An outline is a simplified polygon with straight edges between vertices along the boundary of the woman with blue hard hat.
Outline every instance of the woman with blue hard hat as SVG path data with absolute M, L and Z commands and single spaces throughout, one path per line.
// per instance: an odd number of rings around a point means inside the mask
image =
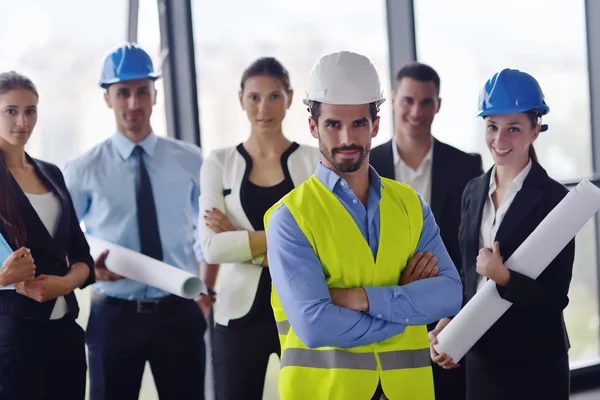
M 575 243 L 573 239 L 536 280 L 508 269 L 504 263 L 569 191 L 563 185 L 549 177 L 538 161 L 533 145 L 539 134 L 547 129 L 540 119 L 550 111 L 538 82 L 529 74 L 515 69 L 503 69 L 486 82 L 479 99 L 479 116 L 485 120 L 485 132 L 486 142 L 495 164 L 487 173 L 470 181 L 463 193 L 459 239 L 463 261 L 462 275 L 465 301 L 469 301 L 488 280 L 494 281 L 499 295 L 512 304 L 506 313 L 489 329 L 467 354 L 467 399 L 512 399 L 568 399 L 570 372 L 568 352 L 570 346 L 562 312 L 569 302 L 568 295 L 574 261 Z M 454 368 L 456 364 L 444 354 L 437 354 L 433 346 L 439 333 L 450 321 L 444 318 L 430 334 L 432 359 L 444 368 Z

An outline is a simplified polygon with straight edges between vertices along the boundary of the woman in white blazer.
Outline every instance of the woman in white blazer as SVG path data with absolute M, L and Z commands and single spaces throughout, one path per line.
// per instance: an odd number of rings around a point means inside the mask
M 288 73 L 275 58 L 262 58 L 255 61 L 243 74 L 239 96 L 240 104 L 245 111 L 251 124 L 251 133 L 246 141 L 236 146 L 213 151 L 205 160 L 201 168 L 200 224 L 200 238 L 205 259 L 210 265 L 205 277 L 206 283 L 214 282 L 217 275 L 215 291 L 215 327 L 213 339 L 214 376 L 218 400 L 251 399 L 262 399 L 265 376 L 269 358 L 272 353 L 281 354 L 275 321 L 270 303 L 271 283 L 266 256 L 266 243 L 263 221 L 264 212 L 288 192 L 311 176 L 320 158 L 318 149 L 291 142 L 283 135 L 282 123 L 293 96 Z

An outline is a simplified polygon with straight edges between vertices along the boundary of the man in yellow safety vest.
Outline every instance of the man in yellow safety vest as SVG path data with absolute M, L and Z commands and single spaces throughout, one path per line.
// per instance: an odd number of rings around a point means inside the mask
M 439 230 L 429 207 L 410 186 L 380 177 L 369 164 L 371 141 L 379 129 L 379 107 L 384 100 L 377 71 L 366 56 L 344 51 L 322 57 L 313 69 L 304 101 L 310 113 L 309 124 L 311 134 L 318 140 L 323 160 L 317 165 L 314 175 L 271 208 L 265 216 L 269 266 L 274 286 L 272 303 L 282 345 L 279 391 L 282 400 L 329 399 L 388 399 L 425 400 L 435 398 L 426 324 L 457 313 L 461 307 L 462 288 L 459 276 L 440 237 Z

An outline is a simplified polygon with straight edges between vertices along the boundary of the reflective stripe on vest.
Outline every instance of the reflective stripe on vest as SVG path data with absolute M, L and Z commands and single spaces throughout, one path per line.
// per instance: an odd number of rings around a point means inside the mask
M 283 320 L 285 321 L 276 321 L 276 324 L 278 332 L 281 335 L 287 335 L 290 329 L 290 325 L 288 320 Z
M 431 364 L 430 357 L 430 350 L 425 348 L 426 349 L 408 350 L 403 350 L 384 352 L 380 352 L 379 354 L 381 365 L 383 371 L 390 370 L 427 367 Z
M 341 350 L 318 350 L 295 348 L 286 348 L 282 356 L 281 368 L 293 366 L 298 367 L 309 367 L 314 368 L 337 369 L 370 370 L 377 371 L 377 363 L 374 353 L 354 353 Z M 418 368 L 430 366 L 430 356 L 429 349 L 419 349 L 417 350 L 402 350 L 385 352 L 379 353 L 381 365 L 383 371 L 411 368 Z

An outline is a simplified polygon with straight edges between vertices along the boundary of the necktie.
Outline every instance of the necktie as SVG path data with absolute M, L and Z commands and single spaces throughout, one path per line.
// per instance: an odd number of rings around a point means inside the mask
M 151 182 L 143 158 L 144 151 L 142 147 L 136 146 L 134 150 L 138 160 L 138 169 L 135 181 L 138 224 L 141 249 L 142 254 L 149 256 L 158 260 L 162 261 L 163 256 L 155 204 L 153 196 Z

